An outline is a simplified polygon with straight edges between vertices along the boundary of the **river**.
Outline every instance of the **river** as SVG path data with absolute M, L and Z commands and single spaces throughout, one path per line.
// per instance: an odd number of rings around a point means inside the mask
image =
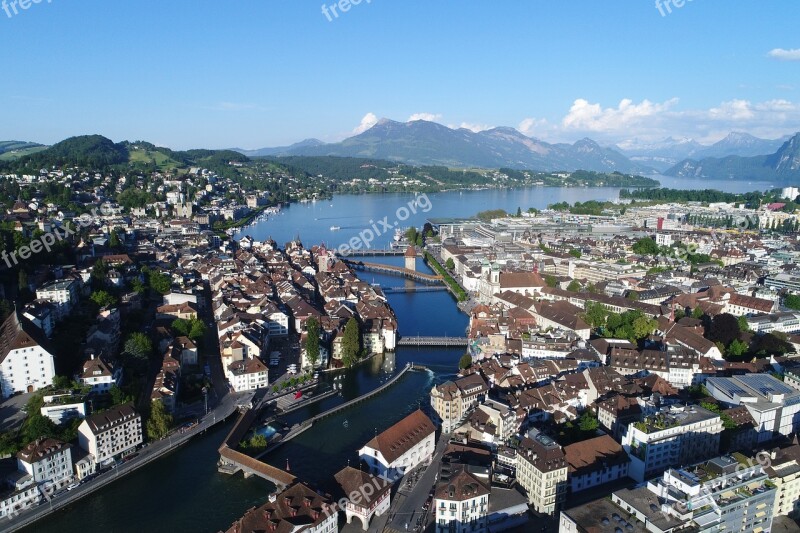
M 217 472 L 218 447 L 234 423 L 230 421 L 207 434 L 196 438 L 172 454 L 131 474 L 123 479 L 26 529 L 29 533 L 78 533 L 89 530 L 114 533 L 146 531 L 159 532 L 224 530 L 248 509 L 264 502 L 274 486 L 259 478 L 243 479 L 241 474 L 231 477 Z M 290 423 L 307 418 L 375 388 L 409 362 L 427 365 L 429 372 L 409 372 L 400 381 L 378 396 L 319 422 L 313 427 L 270 455 L 266 461 L 281 468 L 288 466 L 298 478 L 318 484 L 326 490 L 332 490 L 333 474 L 348 464 L 357 465 L 357 450 L 377 433 L 395 423 L 420 406 L 427 407 L 430 387 L 453 377 L 464 348 L 425 348 L 405 347 L 392 354 L 374 358 L 343 374 L 341 394 L 290 414 L 285 419 Z M 398 317 L 401 335 L 463 335 L 469 319 L 458 310 L 452 297 L 446 292 L 389 294 L 388 298 Z M 365 280 L 387 286 L 408 283 L 402 279 L 385 275 L 361 273 Z M 394 264 L 403 258 L 388 257 L 369 259 Z M 323 374 L 323 379 L 333 381 L 335 373 Z M 431 272 L 420 260 L 419 271 Z
M 109 532 L 138 532 L 213 531 L 224 530 L 248 509 L 264 502 L 274 487 L 263 479 L 221 475 L 216 471 L 217 449 L 232 425 L 232 421 L 196 439 L 173 454 L 139 470 L 120 481 L 25 530 L 34 533 L 78 533 L 88 530 Z M 348 464 L 357 465 L 357 450 L 377 433 L 394 424 L 419 406 L 427 406 L 430 387 L 453 377 L 463 349 L 404 348 L 393 354 L 372 359 L 343 374 L 341 395 L 288 415 L 287 421 L 293 423 L 374 389 L 410 361 L 429 367 L 429 372 L 410 372 L 386 392 L 322 421 L 268 457 L 267 461 L 283 469 L 288 465 L 294 475 L 330 490 L 333 474 Z M 282 213 L 245 230 L 239 236 L 250 235 L 257 239 L 274 238 L 280 245 L 298 236 L 308 246 L 322 242 L 337 247 L 387 215 L 392 225 L 397 211 L 415 197 L 408 194 L 340 195 L 330 201 L 287 206 Z M 466 217 L 487 209 L 543 208 L 552 203 L 563 201 L 609 200 L 618 196 L 619 188 L 558 188 L 537 187 L 524 189 L 471 191 L 429 194 L 430 210 L 413 214 L 397 226 L 421 226 L 430 217 Z M 401 335 L 462 336 L 469 320 L 459 312 L 452 297 L 446 292 L 394 293 L 387 296 L 398 317 Z M 770 188 L 768 183 L 703 182 L 702 187 L 738 192 Z M 385 286 L 398 286 L 409 282 L 390 276 L 362 272 L 362 279 Z M 696 182 L 659 177 L 664 187 L 696 189 Z M 392 241 L 393 230 L 376 238 L 373 247 L 385 247 Z M 403 258 L 385 257 L 369 260 L 399 265 Z M 419 271 L 431 271 L 418 260 Z M 333 380 L 334 374 L 324 374 L 324 379 Z M 331 226 L 342 227 L 333 232 Z

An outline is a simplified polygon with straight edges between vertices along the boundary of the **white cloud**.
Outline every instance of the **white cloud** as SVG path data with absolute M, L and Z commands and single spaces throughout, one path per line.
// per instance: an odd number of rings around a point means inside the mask
M 569 112 L 562 121 L 562 126 L 567 129 L 595 132 L 604 132 L 617 130 L 635 125 L 667 111 L 679 101 L 676 97 L 661 103 L 653 103 L 648 100 L 644 100 L 638 104 L 629 99 L 623 99 L 616 108 L 604 108 L 599 104 L 593 104 L 584 99 L 575 100 Z
M 520 123 L 517 128 L 521 132 L 526 135 L 533 137 L 542 136 L 547 132 L 551 131 L 552 127 L 547 119 L 525 118 Z
M 458 129 L 460 128 L 467 129 L 475 133 L 488 130 L 492 128 L 492 126 L 481 124 L 463 122 L 457 126 L 448 126 L 452 129 Z
M 437 122 L 442 118 L 442 114 L 422 113 L 414 113 L 408 118 L 407 122 L 419 121 L 419 120 L 431 122 Z
M 783 61 L 800 61 L 800 49 L 787 49 L 778 48 L 771 50 L 768 54 L 769 57 Z
M 360 134 L 368 130 L 377 124 L 378 118 L 375 114 L 370 112 L 365 115 L 362 119 L 359 125 L 354 129 L 352 133 L 356 135 Z

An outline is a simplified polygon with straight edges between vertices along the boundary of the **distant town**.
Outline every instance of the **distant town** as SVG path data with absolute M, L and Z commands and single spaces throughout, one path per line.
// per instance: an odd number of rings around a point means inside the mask
M 623 190 L 615 200 L 466 213 L 462 218 L 430 218 L 421 227 L 398 227 L 390 246 L 345 255 L 323 243 L 251 238 L 247 228 L 281 214 L 288 202 L 312 201 L 330 194 L 306 173 L 302 178 L 279 165 L 247 177 L 244 162 L 222 156 L 209 167 L 103 172 L 78 165 L 2 175 L 3 214 L 0 388 L 2 392 L 0 528 L 23 528 L 180 448 L 218 423 L 236 419 L 219 450 L 218 475 L 260 476 L 277 487 L 254 508 L 245 510 L 227 531 L 432 531 L 436 533 L 506 531 L 779 531 L 800 513 L 800 286 L 797 187 L 747 194 L 646 188 Z M 429 401 L 353 450 L 353 465 L 333 470 L 330 492 L 294 475 L 289 465 L 271 464 L 269 455 L 326 416 L 389 390 L 407 372 L 425 371 L 424 365 L 404 365 L 379 387 L 292 425 L 280 425 L 286 414 L 337 395 L 336 379 L 403 346 L 464 348 L 461 359 L 447 362 L 453 374 L 430 387 Z M 470 322 L 465 332 L 403 338 L 401 319 L 389 301 L 391 292 L 445 291 Z M 555 173 L 570 186 L 601 178 L 592 173 Z M 401 278 L 397 288 L 369 282 L 366 271 Z M 495 176 L 529 185 L 536 176 L 496 170 Z

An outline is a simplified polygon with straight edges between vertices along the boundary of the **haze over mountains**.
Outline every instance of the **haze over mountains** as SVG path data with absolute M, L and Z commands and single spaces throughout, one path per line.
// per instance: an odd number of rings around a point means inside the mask
M 694 175 L 707 177 L 706 171 L 716 177 L 746 179 L 756 177 L 723 170 L 712 162 L 704 163 L 709 158 L 772 156 L 792 137 L 771 140 L 758 138 L 744 132 L 733 132 L 710 147 L 688 138 L 668 138 L 660 142 L 646 143 L 634 139 L 611 147 L 604 147 L 587 137 L 573 144 L 563 143 L 552 144 L 526 135 L 511 127 L 499 127 L 479 132 L 463 129 L 454 129 L 434 122 L 424 121 L 400 122 L 383 119 L 369 130 L 339 142 L 327 144 L 313 138 L 290 146 L 249 151 L 236 150 L 248 156 L 289 156 L 293 155 L 355 157 L 383 159 L 419 165 L 441 165 L 455 167 L 509 168 L 548 171 L 591 170 L 601 172 L 647 173 L 666 172 L 672 175 Z M 769 179 L 787 176 L 786 169 L 780 171 L 757 165 L 759 177 Z M 753 169 L 752 163 L 742 163 L 742 169 Z M 733 160 L 726 169 L 734 168 L 740 164 Z
M 746 133 L 734 132 L 711 146 L 705 146 L 692 139 L 670 138 L 654 143 L 628 141 L 613 147 L 604 147 L 587 137 L 574 143 L 550 143 L 527 136 L 514 128 L 499 127 L 477 132 L 463 128 L 455 129 L 430 121 L 399 122 L 383 119 L 370 129 L 340 142 L 327 144 L 312 138 L 289 146 L 248 151 L 240 149 L 226 151 L 198 150 L 179 152 L 142 143 L 150 152 L 159 151 L 162 159 L 171 157 L 177 166 L 181 161 L 213 154 L 219 159 L 241 157 L 329 156 L 384 160 L 420 166 L 431 165 L 460 168 L 505 168 L 548 172 L 585 170 L 605 173 L 648 174 L 662 173 L 666 175 L 696 179 L 720 179 L 786 181 L 800 181 L 800 134 L 775 140 L 760 139 Z M 12 141 L 0 142 L 0 162 L 18 160 L 28 168 L 71 162 L 80 164 L 87 161 L 118 164 L 129 159 L 129 153 L 115 155 L 114 150 L 128 151 L 130 143 L 116 143 L 99 136 L 74 137 L 65 149 L 62 142 L 48 148 L 42 145 Z M 135 158 L 142 159 L 142 154 L 134 153 Z

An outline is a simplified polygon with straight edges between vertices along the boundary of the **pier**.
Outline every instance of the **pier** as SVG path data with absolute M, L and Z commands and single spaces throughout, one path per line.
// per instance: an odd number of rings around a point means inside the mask
M 397 342 L 397 346 L 417 346 L 440 347 L 467 347 L 469 340 L 465 337 L 435 337 L 416 336 L 412 337 L 402 337 Z

